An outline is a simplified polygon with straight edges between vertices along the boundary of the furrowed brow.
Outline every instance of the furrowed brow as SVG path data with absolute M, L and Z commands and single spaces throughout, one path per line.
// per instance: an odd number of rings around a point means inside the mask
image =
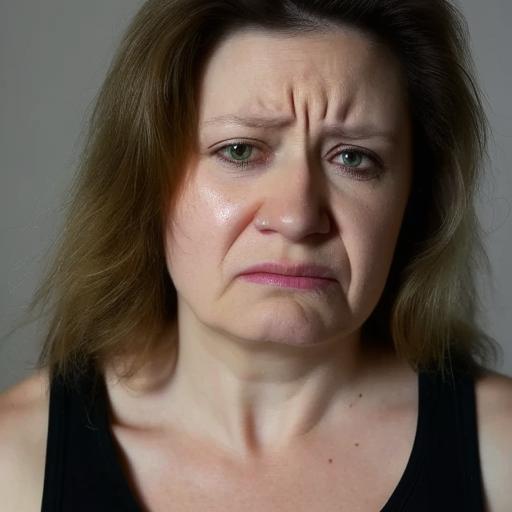
M 205 126 L 224 124 L 230 124 L 254 128 L 280 128 L 285 127 L 293 123 L 294 120 L 290 118 L 274 118 L 247 116 L 246 117 L 230 114 L 215 117 L 204 122 Z
M 292 118 L 283 118 L 275 117 L 275 118 L 256 116 L 242 116 L 231 114 L 226 114 L 209 119 L 203 123 L 204 126 L 223 125 L 230 125 L 253 128 L 268 129 L 277 129 L 286 127 L 292 124 L 296 120 Z M 382 138 L 387 139 L 391 142 L 395 142 L 395 137 L 393 133 L 385 131 L 380 131 L 371 126 L 363 126 L 357 129 L 349 129 L 339 124 L 325 126 L 322 130 L 323 135 L 327 137 L 342 137 L 348 139 L 357 140 L 373 138 Z

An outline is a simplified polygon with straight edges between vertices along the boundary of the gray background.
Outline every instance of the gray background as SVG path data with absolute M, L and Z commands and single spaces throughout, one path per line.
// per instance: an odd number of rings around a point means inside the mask
M 1 243 L 0 264 L 0 336 L 4 336 L 20 317 L 47 262 L 47 253 L 61 228 L 63 219 L 60 207 L 72 178 L 94 97 L 100 87 L 121 34 L 131 17 L 143 2 L 137 0 L 0 0 L 0 239 Z M 493 133 L 490 145 L 492 164 L 478 203 L 478 210 L 486 234 L 486 243 L 494 274 L 494 283 L 481 282 L 485 316 L 480 321 L 502 346 L 503 358 L 494 369 L 512 377 L 512 337 L 510 333 L 510 319 L 512 315 L 512 200 L 512 136 L 509 128 L 512 123 L 512 64 L 510 56 L 512 9 L 511 0 L 458 0 L 457 4 L 466 16 L 471 31 L 471 45 Z M 44 327 L 34 322 L 0 343 L 0 391 L 32 373 Z

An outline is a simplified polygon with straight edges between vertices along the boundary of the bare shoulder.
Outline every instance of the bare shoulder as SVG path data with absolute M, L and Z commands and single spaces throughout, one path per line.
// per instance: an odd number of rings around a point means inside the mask
M 2 503 L 2 511 L 34 512 L 41 510 L 41 503 L 44 481 L 49 405 L 49 379 L 48 372 L 42 369 L 0 393 L 0 454 L 0 499 Z
M 483 376 L 476 380 L 475 387 L 480 454 L 484 489 L 486 500 L 486 512 L 507 512 L 512 510 L 512 495 L 509 490 L 512 480 L 512 378 L 494 371 L 487 371 Z

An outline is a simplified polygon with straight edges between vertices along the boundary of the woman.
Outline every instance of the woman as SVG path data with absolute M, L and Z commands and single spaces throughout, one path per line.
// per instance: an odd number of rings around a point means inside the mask
M 507 464 L 512 448 L 512 380 L 488 369 L 495 344 L 473 321 L 478 303 L 473 276 L 479 262 L 485 262 L 473 201 L 486 149 L 486 121 L 472 74 L 462 16 L 443 0 L 319 1 L 149 0 L 131 24 L 99 97 L 56 264 L 35 296 L 33 304 L 54 306 L 37 373 L 2 395 L 2 451 L 0 490 L 6 510 L 291 511 L 504 511 L 512 508 L 506 487 L 512 476 Z

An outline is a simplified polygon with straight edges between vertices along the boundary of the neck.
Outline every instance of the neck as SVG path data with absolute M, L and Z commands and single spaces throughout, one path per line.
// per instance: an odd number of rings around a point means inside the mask
M 128 384 L 139 395 L 121 396 L 121 389 L 115 387 L 111 376 L 106 378 L 110 383 L 110 392 L 119 409 L 114 414 L 118 421 L 160 431 L 169 429 L 181 431 L 194 438 L 222 448 L 236 456 L 258 458 L 269 452 L 279 452 L 301 444 L 340 424 L 344 415 L 354 414 L 354 409 L 363 407 L 378 400 L 375 395 L 376 370 L 383 353 L 361 343 L 359 331 L 348 336 L 329 339 L 315 345 L 303 346 L 284 345 L 273 342 L 249 342 L 227 337 L 211 330 L 199 323 L 183 322 L 186 327 L 180 330 L 178 343 L 172 357 L 158 359 Z

